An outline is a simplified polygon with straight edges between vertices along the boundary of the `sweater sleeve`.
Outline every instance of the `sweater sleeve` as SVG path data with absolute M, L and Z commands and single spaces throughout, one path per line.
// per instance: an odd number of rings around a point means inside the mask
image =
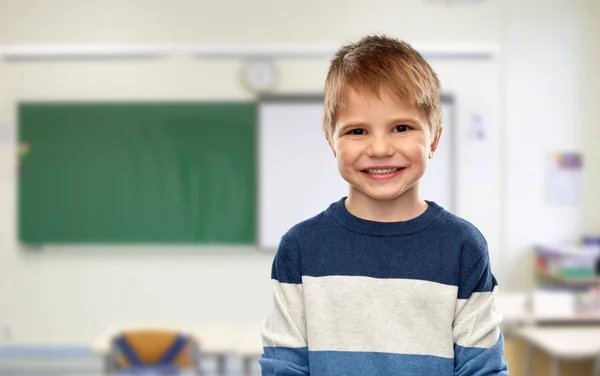
M 498 289 L 497 281 L 491 271 L 487 243 L 481 234 L 477 230 L 473 237 L 463 246 L 458 297 L 453 325 L 453 335 L 455 354 L 455 375 L 470 376 L 508 375 L 507 363 L 504 359 L 504 338 L 499 328 L 502 318 L 495 310 L 495 299 Z
M 309 375 L 308 358 L 308 350 L 306 338 L 306 327 L 302 284 L 300 268 L 300 257 L 297 243 L 288 233 L 282 238 L 272 265 L 271 279 L 273 288 L 273 308 L 269 314 L 263 322 L 261 331 L 263 346 L 263 353 L 259 358 L 259 362 L 262 372 L 262 376 L 300 376 Z

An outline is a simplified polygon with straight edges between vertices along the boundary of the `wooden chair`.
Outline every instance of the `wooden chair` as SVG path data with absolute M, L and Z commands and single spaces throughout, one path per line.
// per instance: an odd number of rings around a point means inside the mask
M 175 374 L 185 370 L 201 375 L 200 358 L 200 348 L 197 340 L 190 335 L 170 330 L 133 330 L 125 331 L 115 336 L 112 341 L 106 364 L 106 372 L 111 373 L 132 373 L 157 372 L 161 374 Z

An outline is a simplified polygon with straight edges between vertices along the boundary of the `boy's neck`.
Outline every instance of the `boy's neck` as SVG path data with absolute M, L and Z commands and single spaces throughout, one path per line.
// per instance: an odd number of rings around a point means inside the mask
M 345 201 L 346 209 L 353 215 L 362 219 L 379 222 L 393 222 L 406 221 L 417 217 L 426 211 L 428 205 L 420 196 L 415 186 L 404 193 L 399 197 L 393 200 L 376 200 L 351 187 L 348 197 Z

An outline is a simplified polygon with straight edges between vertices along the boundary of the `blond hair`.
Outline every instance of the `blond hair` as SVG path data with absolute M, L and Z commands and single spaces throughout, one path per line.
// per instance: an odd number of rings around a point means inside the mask
M 325 83 L 324 94 L 324 110 L 323 129 L 330 143 L 334 132 L 337 110 L 345 106 L 345 96 L 350 89 L 360 93 L 374 95 L 379 98 L 382 90 L 387 90 L 394 98 L 404 100 L 421 110 L 428 120 L 431 132 L 434 136 L 441 127 L 442 120 L 440 90 L 440 83 L 435 73 L 423 57 L 406 42 L 385 36 L 374 35 L 365 37 L 354 43 L 343 46 L 337 52 L 332 59 Z

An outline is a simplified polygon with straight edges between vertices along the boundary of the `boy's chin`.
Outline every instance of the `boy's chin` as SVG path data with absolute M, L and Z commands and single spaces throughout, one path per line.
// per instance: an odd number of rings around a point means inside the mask
M 407 192 L 406 190 L 372 190 L 367 189 L 363 190 L 360 190 L 362 195 L 366 198 L 371 200 L 389 202 L 401 199 Z

